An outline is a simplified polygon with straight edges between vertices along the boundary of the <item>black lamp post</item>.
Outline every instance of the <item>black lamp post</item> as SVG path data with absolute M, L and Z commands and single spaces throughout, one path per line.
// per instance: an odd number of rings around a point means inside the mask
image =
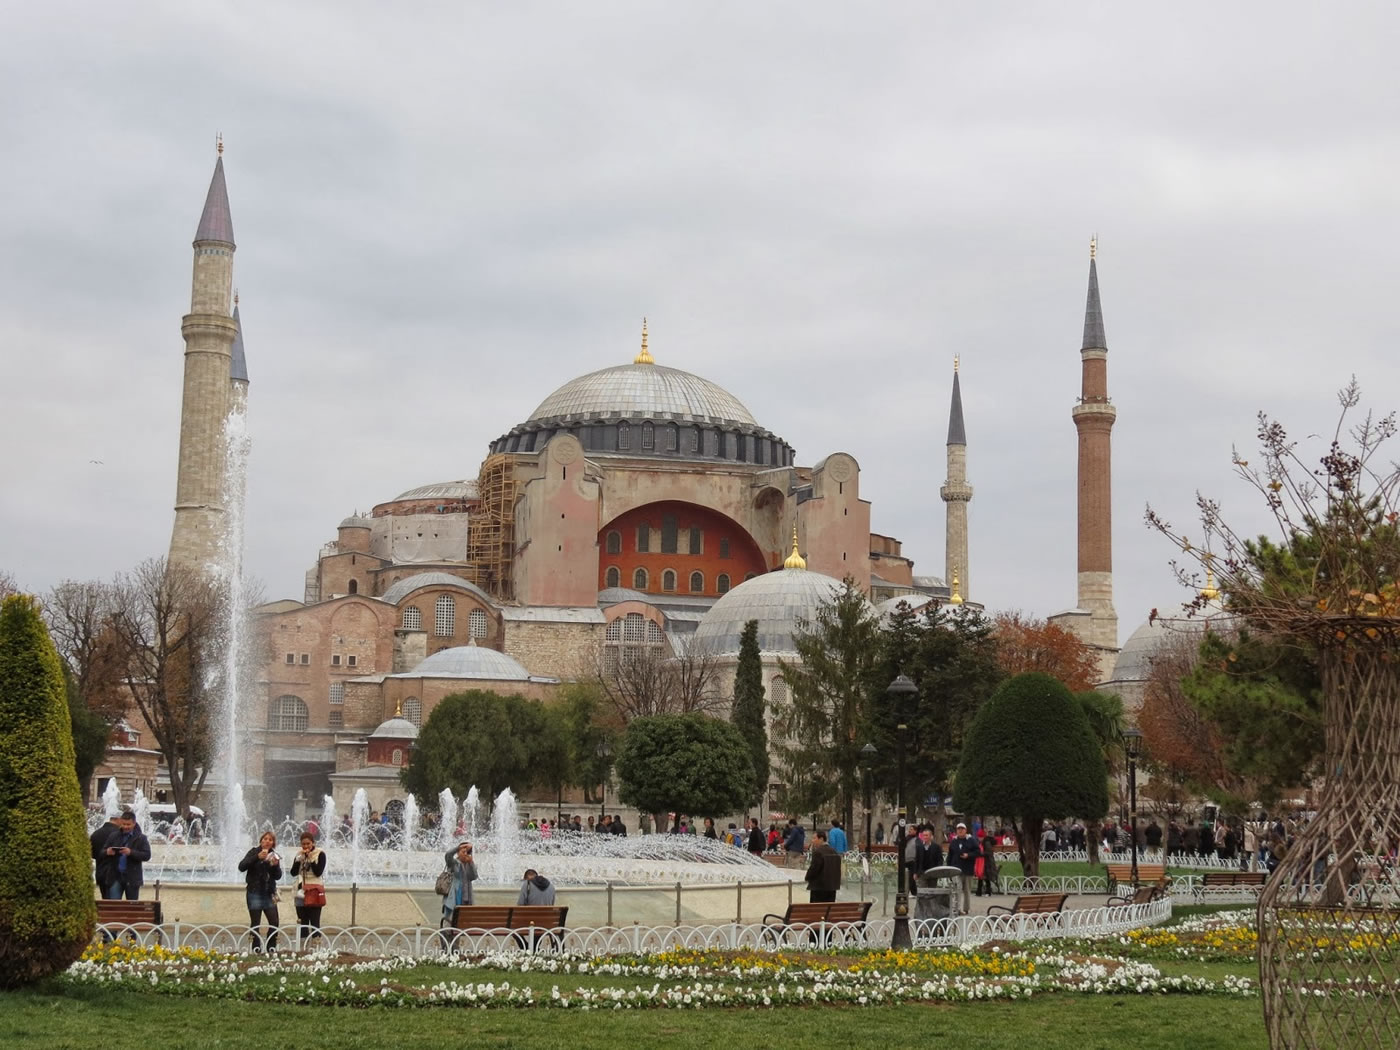
M 603 772 L 599 822 L 599 828 L 606 815 L 606 795 L 611 766 L 610 758 L 612 751 L 611 745 L 606 737 L 599 741 L 596 750 L 596 754 L 605 763 Z
M 865 835 L 864 853 L 868 859 L 871 854 L 871 823 L 873 803 L 873 764 L 878 754 L 877 750 L 872 743 L 866 743 L 860 751 L 860 760 L 864 776 L 864 812 Z
M 897 813 L 898 833 L 896 841 L 897 851 L 897 887 L 894 924 L 892 936 L 892 948 L 912 948 L 912 941 L 909 926 L 909 900 L 905 879 L 905 847 L 907 839 L 908 810 L 905 795 L 905 763 L 907 724 L 903 720 L 905 700 L 917 693 L 917 688 L 910 678 L 900 673 L 885 690 L 895 705 L 895 714 L 900 720 L 896 728 L 897 750 Z
M 1128 764 L 1130 803 L 1131 875 L 1134 891 L 1138 888 L 1139 877 L 1138 866 L 1136 783 L 1136 764 L 1141 755 L 1142 745 L 1142 733 L 1137 727 L 1127 727 L 1122 732 L 1123 745 Z
M 812 762 L 809 767 L 809 785 L 813 793 L 812 797 L 813 811 L 813 835 L 819 830 L 819 815 L 817 811 L 817 784 L 819 769 L 817 762 Z

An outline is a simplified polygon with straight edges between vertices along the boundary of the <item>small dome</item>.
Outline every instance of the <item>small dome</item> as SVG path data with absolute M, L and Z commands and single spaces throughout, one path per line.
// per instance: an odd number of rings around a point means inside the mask
M 912 611 L 918 612 L 930 603 L 938 599 L 931 595 L 916 593 L 899 595 L 884 599 L 876 607 L 878 612 L 883 618 L 887 618 L 895 612 L 901 602 L 906 603 Z
M 373 524 L 371 518 L 361 515 L 352 515 L 342 520 L 338 527 L 339 529 L 356 528 L 371 529 Z
M 526 423 L 541 423 L 564 419 L 610 418 L 669 419 L 735 423 L 748 426 L 757 426 L 755 419 L 738 398 L 716 384 L 693 374 L 661 365 L 633 363 L 604 369 L 573 379 L 549 395 L 530 416 Z
M 425 485 L 405 491 L 389 502 L 426 499 L 475 499 L 478 493 L 476 480 L 456 480 Z
M 393 739 L 412 740 L 417 738 L 419 730 L 413 723 L 402 717 L 396 716 L 380 724 L 370 735 L 370 739 Z
M 469 591 L 488 606 L 494 604 L 486 593 L 476 585 L 460 577 L 444 572 L 427 572 L 417 574 L 398 581 L 389 587 L 380 598 L 384 601 L 393 604 L 397 604 L 413 591 L 430 586 L 451 586 Z
M 457 678 L 475 680 L 526 681 L 531 677 L 524 667 L 512 657 L 492 649 L 480 646 L 469 645 L 443 649 L 427 657 L 412 670 L 391 676 L 395 678 Z
M 1112 681 L 1145 681 L 1150 677 L 1153 657 L 1163 645 L 1183 637 L 1200 637 L 1208 624 L 1217 630 L 1224 627 L 1226 618 L 1220 615 L 1187 617 L 1181 602 L 1175 601 L 1156 606 L 1160 610 L 1165 610 L 1167 615 L 1157 615 L 1149 622 L 1143 622 L 1129 637 L 1119 652 L 1112 673 Z
M 812 621 L 822 604 L 829 601 L 843 590 L 842 582 L 829 576 L 803 569 L 782 569 L 747 580 L 724 595 L 704 615 L 695 631 L 693 644 L 714 655 L 738 653 L 741 634 L 748 620 L 758 620 L 758 643 L 761 652 L 788 656 L 796 655 L 794 636 L 800 620 Z

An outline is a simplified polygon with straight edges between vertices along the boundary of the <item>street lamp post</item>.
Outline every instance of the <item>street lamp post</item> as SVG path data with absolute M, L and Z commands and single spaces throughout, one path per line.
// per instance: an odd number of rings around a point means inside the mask
M 1125 753 L 1128 763 L 1130 806 L 1131 874 L 1134 891 L 1138 888 L 1139 878 L 1138 861 L 1136 784 L 1136 763 L 1141 755 L 1142 741 L 1142 733 L 1136 726 L 1123 729 L 1122 736 Z
M 864 775 L 864 822 L 865 826 L 864 845 L 864 853 L 868 859 L 871 855 L 871 825 L 873 802 L 873 764 L 878 754 L 877 750 L 872 743 L 866 743 L 860 751 L 860 759 Z
M 612 751 L 609 741 L 605 737 L 599 741 L 596 751 L 597 756 L 604 762 L 599 821 L 600 826 L 606 815 L 606 795 L 611 766 L 610 758 Z
M 895 705 L 895 715 L 901 720 L 897 725 L 897 820 L 898 824 L 897 849 L 897 887 L 894 924 L 892 935 L 892 949 L 912 948 L 912 941 L 909 926 L 909 900 L 905 879 L 905 847 L 907 839 L 908 808 L 905 793 L 905 761 L 907 726 L 903 720 L 905 699 L 917 693 L 917 688 L 910 678 L 900 673 L 885 690 Z

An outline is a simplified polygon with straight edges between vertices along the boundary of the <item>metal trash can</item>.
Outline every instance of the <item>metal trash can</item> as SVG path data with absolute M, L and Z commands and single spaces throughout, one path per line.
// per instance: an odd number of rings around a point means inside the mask
M 917 920 L 930 920 L 956 918 L 958 914 L 959 897 L 955 880 L 961 873 L 957 867 L 942 866 L 927 870 L 919 876 L 913 918 Z M 945 885 L 942 880 L 948 880 Z

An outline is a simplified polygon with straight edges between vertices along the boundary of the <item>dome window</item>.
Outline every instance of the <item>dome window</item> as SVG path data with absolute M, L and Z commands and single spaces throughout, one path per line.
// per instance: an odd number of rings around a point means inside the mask
M 641 448 L 644 450 L 653 450 L 655 445 L 654 426 L 650 421 L 642 423 Z
M 621 450 L 627 450 L 631 448 L 630 426 L 627 422 L 623 422 L 618 424 L 617 435 L 618 448 Z
M 620 588 L 621 584 L 620 569 L 615 566 L 611 566 L 606 570 L 605 586 L 609 588 Z
M 697 571 L 690 574 L 689 588 L 692 593 L 703 593 L 704 589 L 704 578 L 703 573 Z
M 422 614 L 420 609 L 415 606 L 409 606 L 404 609 L 402 613 L 402 627 L 405 630 L 416 631 L 422 631 Z
M 469 615 L 469 622 L 470 638 L 475 639 L 486 639 L 488 632 L 488 623 L 486 613 L 480 609 L 473 609 Z

